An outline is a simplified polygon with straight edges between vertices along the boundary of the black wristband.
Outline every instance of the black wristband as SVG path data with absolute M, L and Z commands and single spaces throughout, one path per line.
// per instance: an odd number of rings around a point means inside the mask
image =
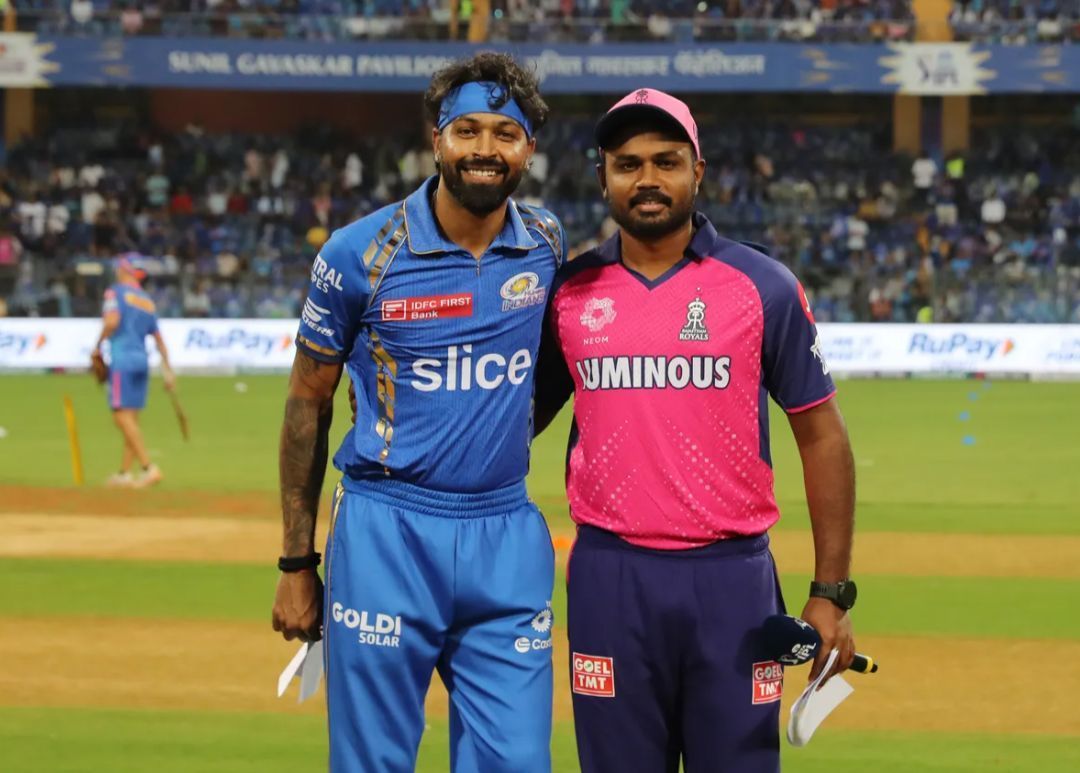
M 296 557 L 287 557 L 283 556 L 278 558 L 278 569 L 283 572 L 289 573 L 316 568 L 321 562 L 321 554 L 314 552 L 308 555 Z

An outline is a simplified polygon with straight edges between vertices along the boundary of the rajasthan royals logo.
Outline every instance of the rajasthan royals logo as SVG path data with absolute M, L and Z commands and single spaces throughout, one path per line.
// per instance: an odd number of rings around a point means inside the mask
M 581 324 L 593 332 L 597 332 L 615 320 L 616 316 L 613 298 L 591 298 L 586 302 L 580 318 Z
M 688 303 L 687 311 L 687 320 L 679 335 L 679 341 L 708 341 L 709 337 L 705 322 L 706 305 L 699 297 Z
M 649 96 L 649 91 L 646 89 L 641 89 L 636 92 L 635 98 L 637 104 L 643 104 L 648 102 Z

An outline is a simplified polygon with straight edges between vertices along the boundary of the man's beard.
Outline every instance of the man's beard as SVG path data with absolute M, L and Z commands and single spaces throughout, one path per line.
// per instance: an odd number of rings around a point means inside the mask
M 519 185 L 525 169 L 519 169 L 515 172 L 505 163 L 498 161 L 483 162 L 462 160 L 453 165 L 447 161 L 442 161 L 439 168 L 440 176 L 448 192 L 467 210 L 474 215 L 480 217 L 490 214 L 505 205 L 506 201 Z M 503 176 L 501 183 L 470 183 L 465 181 L 463 176 L 466 169 L 473 170 L 492 170 Z
M 671 198 L 657 191 L 646 191 L 633 196 L 626 208 L 610 201 L 610 214 L 619 226 L 633 237 L 643 240 L 657 239 L 672 233 L 686 226 L 693 214 L 694 196 L 688 197 L 684 205 L 675 207 Z M 668 208 L 666 212 L 644 215 L 635 212 L 634 207 L 645 202 L 655 202 L 663 204 Z

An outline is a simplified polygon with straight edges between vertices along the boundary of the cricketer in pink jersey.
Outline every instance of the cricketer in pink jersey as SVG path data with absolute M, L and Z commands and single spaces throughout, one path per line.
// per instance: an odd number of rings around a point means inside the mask
M 642 88 L 618 103 L 597 125 L 601 185 L 620 230 L 611 240 L 571 261 L 554 281 L 538 372 L 536 426 L 542 430 L 572 391 L 576 399 L 566 478 L 568 498 L 578 535 L 568 568 L 568 630 L 576 730 L 583 772 L 674 771 L 754 773 L 779 770 L 779 710 L 784 668 L 764 650 L 758 634 L 765 618 L 785 611 L 766 532 L 779 519 L 769 450 L 768 397 L 786 411 L 801 454 L 815 542 L 817 587 L 801 615 L 821 633 L 823 643 L 811 674 L 816 675 L 831 647 L 841 650 L 835 670 L 846 669 L 855 652 L 849 616 L 849 571 L 854 513 L 854 481 L 851 451 L 806 295 L 790 271 L 755 248 L 723 238 L 693 204 L 704 173 L 695 122 L 685 104 L 664 93 Z

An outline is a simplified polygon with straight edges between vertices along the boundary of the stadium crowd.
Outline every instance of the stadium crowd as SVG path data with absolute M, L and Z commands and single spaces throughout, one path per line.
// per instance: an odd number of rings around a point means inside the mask
M 955 0 L 950 20 L 956 40 L 995 44 L 1025 45 L 1039 43 L 1080 42 L 1080 0 Z
M 1008 127 L 979 132 L 967 156 L 910 158 L 888 152 L 888 140 L 872 128 L 833 128 L 721 123 L 718 115 L 701 115 L 703 151 L 710 165 L 698 204 L 725 235 L 762 244 L 802 276 L 822 321 L 881 321 L 1080 322 L 1080 150 L 1071 131 Z M 143 254 L 151 272 L 150 288 L 164 316 L 285 317 L 299 314 L 311 258 L 332 230 L 412 190 L 433 168 L 430 151 L 399 137 L 368 137 L 355 141 L 316 130 L 288 137 L 213 135 L 195 126 L 168 137 L 134 125 L 117 131 L 94 129 L 59 131 L 11 150 L 0 181 L 0 310 L 13 315 L 97 315 L 109 257 L 131 251 Z M 596 158 L 589 119 L 564 118 L 545 127 L 534 163 L 518 196 L 553 208 L 580 251 L 612 231 L 592 170 Z
M 911 0 L 604 0 L 492 0 L 488 40 L 496 42 L 544 39 L 549 42 L 791 40 L 834 42 L 908 39 L 912 30 Z M 25 0 L 18 2 L 20 29 L 47 34 L 90 35 L 207 35 L 249 38 L 281 38 L 319 40 L 379 39 L 447 39 L 453 12 L 466 23 L 476 11 L 473 0 L 346 0 L 162 0 L 140 3 L 123 0 Z
M 912 39 L 916 25 L 909 0 L 492 0 L 488 40 L 495 42 L 542 40 L 553 42 L 670 41 L 772 41 L 867 42 Z M 448 39 L 452 13 L 466 24 L 477 11 L 475 0 L 262 0 L 18 0 L 18 29 L 45 34 L 207 36 L 304 39 L 309 40 Z M 956 40 L 1010 44 L 1080 42 L 1080 0 L 955 0 L 950 20 Z

